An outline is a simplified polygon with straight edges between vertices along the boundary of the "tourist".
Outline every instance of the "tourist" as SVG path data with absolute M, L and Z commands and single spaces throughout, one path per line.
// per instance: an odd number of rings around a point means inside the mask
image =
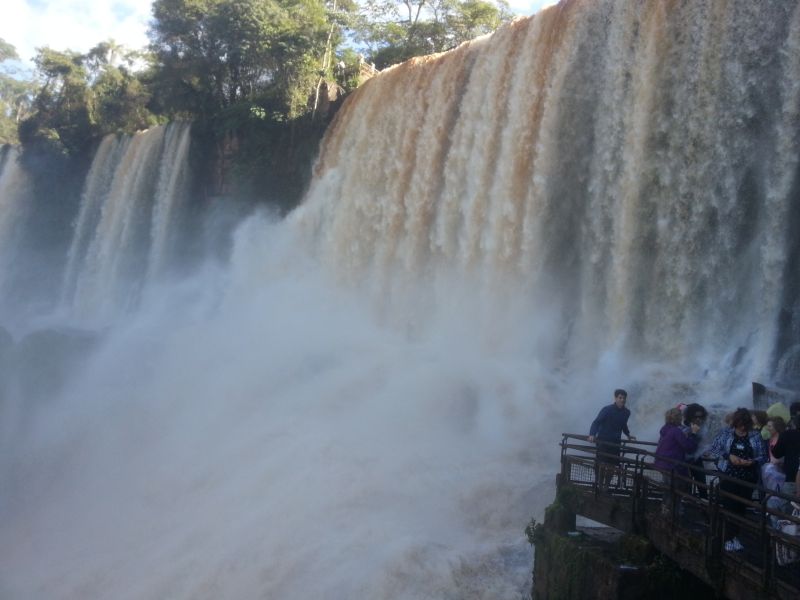
M 774 403 L 768 407 L 767 411 L 766 411 L 769 418 L 772 418 L 777 416 L 782 418 L 788 428 L 791 417 L 789 409 L 786 405 L 779 401 Z
M 628 439 L 634 441 L 635 437 L 631 435 L 627 424 L 630 416 L 630 410 L 626 408 L 627 392 L 623 389 L 615 389 L 614 394 L 614 402 L 602 408 L 591 425 L 588 440 L 591 444 L 597 442 L 597 460 L 600 472 L 599 483 L 602 489 L 606 489 L 613 475 L 613 471 L 619 464 L 619 458 L 621 451 L 621 437 L 624 432 Z
M 775 457 L 773 453 L 773 449 L 777 442 L 780 434 L 786 429 L 784 420 L 779 415 L 771 418 L 767 421 L 766 428 L 770 435 L 768 442 L 768 453 L 769 461 L 764 464 L 761 469 L 761 477 L 764 488 L 774 491 L 780 491 L 784 484 L 786 479 L 783 469 L 784 458 Z
M 654 467 L 662 472 L 662 481 L 666 488 L 663 507 L 667 511 L 673 500 L 670 492 L 673 488 L 679 491 L 687 491 L 689 486 L 685 478 L 689 478 L 689 468 L 685 465 L 687 454 L 696 451 L 699 442 L 698 433 L 701 426 L 697 423 L 692 423 L 688 431 L 682 431 L 681 424 L 683 416 L 679 408 L 671 408 L 665 412 L 665 424 L 661 429 L 654 463 Z
M 770 438 L 770 434 L 767 429 L 768 413 L 762 410 L 750 410 L 753 429 L 759 432 L 764 448 L 764 454 L 768 456 L 768 442 Z M 759 470 L 757 483 L 761 486 L 763 486 L 762 474 L 763 468 Z
M 719 453 L 714 453 L 714 449 L 720 447 L 724 443 L 724 439 L 729 435 L 732 430 L 732 422 L 734 413 L 727 413 L 723 419 L 723 426 L 714 438 L 711 445 L 706 452 L 703 459 L 713 460 L 715 466 L 718 471 L 722 471 L 721 462 Z
M 800 420 L 800 401 L 796 401 L 791 404 L 789 408 L 790 416 L 790 420 L 787 424 L 787 428 L 792 429 L 800 429 L 800 423 L 797 422 Z
M 781 489 L 782 493 L 793 496 L 797 496 L 797 489 L 798 465 L 800 465 L 800 430 L 787 428 L 779 434 L 778 438 L 772 449 L 772 456 L 778 459 L 783 459 L 783 469 L 785 477 L 785 482 Z
M 700 429 L 700 424 L 695 422 L 691 423 L 689 429 L 685 431 L 681 428 L 682 416 L 681 411 L 677 408 L 672 408 L 665 412 L 665 424 L 660 431 L 660 436 L 656 450 L 656 458 L 654 465 L 657 469 L 667 472 L 671 471 L 689 477 L 689 472 L 687 466 L 675 462 L 686 463 L 687 454 L 694 452 L 697 448 L 699 441 L 698 433 Z
M 754 429 L 751 414 L 746 408 L 739 408 L 733 414 L 730 428 L 722 431 L 715 440 L 709 454 L 718 460 L 719 469 L 724 475 L 720 479 L 721 504 L 725 509 L 743 517 L 747 508 L 744 502 L 752 499 L 753 488 L 749 484 L 755 484 L 758 480 L 760 466 L 767 460 L 760 433 Z M 725 551 L 741 551 L 743 546 L 738 538 L 739 525 L 732 519 L 727 521 L 725 531 Z

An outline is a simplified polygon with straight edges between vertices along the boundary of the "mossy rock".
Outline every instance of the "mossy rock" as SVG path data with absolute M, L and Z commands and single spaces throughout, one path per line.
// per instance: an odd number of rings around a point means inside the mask
M 656 550 L 647 538 L 635 535 L 629 534 L 622 537 L 619 543 L 619 550 L 622 557 L 628 562 L 637 565 L 645 565 L 651 563 L 656 554 Z
M 562 533 L 574 530 L 576 526 L 576 516 L 574 512 L 565 505 L 557 501 L 549 505 L 545 510 L 545 517 L 544 521 L 545 527 L 553 531 Z

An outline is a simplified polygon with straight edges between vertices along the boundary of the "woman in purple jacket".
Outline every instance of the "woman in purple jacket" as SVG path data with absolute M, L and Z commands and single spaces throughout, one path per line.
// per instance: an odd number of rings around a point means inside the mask
M 662 510 L 666 513 L 670 512 L 674 501 L 671 493 L 671 489 L 689 492 L 689 480 L 677 479 L 669 485 L 673 474 L 689 478 L 689 471 L 686 465 L 678 464 L 674 461 L 686 462 L 686 455 L 695 451 L 699 442 L 698 432 L 700 428 L 700 424 L 692 423 L 690 429 L 685 431 L 681 428 L 682 414 L 678 408 L 671 408 L 665 414 L 665 424 L 660 431 L 660 436 L 656 452 L 654 467 L 662 472 L 662 482 L 667 488 L 664 494 Z
M 694 452 L 698 446 L 699 440 L 697 433 L 701 426 L 696 423 L 691 423 L 691 428 L 685 432 L 681 429 L 682 417 L 681 411 L 675 407 L 667 411 L 665 415 L 665 424 L 660 431 L 660 436 L 656 452 L 657 457 L 653 465 L 659 470 L 668 472 L 673 471 L 684 476 L 688 476 L 689 472 L 685 465 L 677 465 L 674 461 L 686 462 L 686 454 Z

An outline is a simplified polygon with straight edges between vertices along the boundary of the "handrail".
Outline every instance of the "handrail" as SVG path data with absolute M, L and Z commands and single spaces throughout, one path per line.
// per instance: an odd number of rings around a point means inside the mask
M 590 491 L 596 496 L 605 493 L 603 478 L 597 477 L 602 469 L 611 470 L 617 484 L 607 492 L 621 501 L 629 500 L 633 529 L 646 526 L 654 502 L 662 497 L 662 510 L 668 509 L 672 529 L 683 527 L 678 516 L 681 506 L 692 507 L 706 518 L 707 525 L 704 564 L 722 563 L 732 565 L 722 548 L 729 526 L 736 525 L 756 542 L 757 562 L 751 562 L 749 555 L 745 561 L 761 580 L 765 591 L 774 590 L 778 572 L 781 584 L 800 594 L 800 573 L 796 574 L 797 581 L 785 582 L 786 569 L 777 563 L 778 548 L 782 546 L 800 554 L 800 537 L 789 535 L 773 526 L 780 521 L 794 523 L 800 531 L 800 519 L 780 509 L 779 505 L 799 498 L 739 480 L 718 471 L 702 468 L 697 465 L 661 456 L 650 450 L 657 443 L 637 440 L 615 444 L 603 441 L 603 447 L 618 450 L 619 454 L 602 451 L 584 435 L 563 433 L 561 444 L 561 470 L 558 486 L 569 483 Z M 751 491 L 750 500 L 734 495 L 719 485 L 729 480 Z M 745 516 L 729 510 L 730 499 L 751 512 Z M 656 457 L 673 465 L 669 471 L 657 469 L 652 462 Z M 692 493 L 692 485 L 707 491 L 707 499 L 699 498 Z M 692 471 L 705 474 L 707 483 L 698 482 L 691 477 Z M 667 497 L 674 499 L 669 507 L 663 501 Z M 734 564 L 742 565 L 741 554 Z M 776 497 L 781 502 L 768 503 Z M 757 493 L 758 501 L 751 499 Z M 601 462 L 602 458 L 614 460 Z M 572 473 L 577 468 L 579 475 Z
M 637 440 L 621 440 L 621 445 L 639 445 L 658 446 L 657 442 L 653 442 L 644 440 Z M 588 441 L 588 435 L 563 433 L 562 436 L 568 436 L 574 439 L 580 439 Z M 603 441 L 605 443 L 611 443 Z
M 636 454 L 637 460 L 641 457 L 659 458 L 673 464 L 673 470 L 669 472 L 673 477 L 677 477 L 681 480 L 697 485 L 696 481 L 674 470 L 678 467 L 683 467 L 689 472 L 693 471 L 705 474 L 706 476 L 715 478 L 719 481 L 730 481 L 743 486 L 768 497 L 777 497 L 787 501 L 800 501 L 800 498 L 769 489 L 757 484 L 743 481 L 716 470 L 701 468 L 693 464 L 678 460 L 639 448 L 629 449 L 626 445 L 635 444 L 650 445 L 657 446 L 657 443 L 644 441 L 626 442 L 619 444 L 603 441 L 603 445 L 607 447 L 617 447 L 621 449 L 621 455 L 613 454 L 597 450 L 597 446 L 591 445 L 581 446 L 566 443 L 566 439 L 578 439 L 588 441 L 588 436 L 578 434 L 562 433 L 562 440 L 561 445 L 563 449 L 571 449 L 611 458 L 618 458 L 624 462 L 635 462 L 624 456 L 626 452 L 630 454 Z M 796 520 L 799 525 L 800 520 L 788 514 L 768 509 L 775 514 L 787 519 Z M 650 463 L 644 463 L 644 466 L 662 472 L 666 472 L 655 467 Z M 761 504 L 752 503 L 753 507 Z M 707 483 L 706 488 L 710 487 Z
M 674 472 L 677 467 L 684 467 L 689 472 L 694 471 L 716 478 L 720 481 L 730 481 L 767 495 L 777 497 L 789 501 L 796 501 L 800 500 L 797 496 L 792 496 L 766 488 L 758 484 L 743 481 L 716 470 L 702 468 L 692 464 L 642 449 L 635 449 L 635 455 L 657 458 L 674 464 L 671 473 L 685 481 L 696 484 L 695 480 Z M 608 457 L 616 457 L 617 455 L 599 451 L 593 446 L 581 446 L 565 444 L 565 439 L 575 439 L 588 440 L 588 436 L 577 434 L 562 433 L 562 447 L 570 448 L 589 452 Z M 603 441 L 603 445 L 607 447 L 619 447 L 622 453 L 630 452 L 628 445 L 637 444 L 657 446 L 656 442 L 638 441 L 624 441 L 620 444 Z M 789 519 L 791 516 L 780 512 Z

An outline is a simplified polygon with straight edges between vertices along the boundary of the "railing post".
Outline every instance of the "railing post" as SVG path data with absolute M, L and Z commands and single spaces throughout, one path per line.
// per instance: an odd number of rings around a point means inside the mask
M 637 533 L 642 534 L 640 524 L 644 515 L 642 495 L 642 486 L 645 485 L 642 475 L 643 471 L 643 457 L 637 452 L 635 459 L 633 473 L 632 506 L 632 522 L 633 530 Z
M 767 501 L 771 492 L 766 489 L 761 501 L 761 535 L 762 557 L 764 567 L 763 570 L 763 589 L 768 592 L 772 581 L 774 563 L 770 559 L 770 539 L 768 529 L 768 522 Z
M 709 485 L 708 489 L 709 495 L 709 534 L 706 541 L 707 547 L 707 554 L 706 561 L 707 570 L 714 583 L 718 593 L 720 593 L 723 585 L 722 554 L 724 540 L 721 531 L 722 525 L 720 511 L 720 504 L 721 500 L 718 480 Z
M 673 464 L 672 468 L 669 472 L 669 500 L 670 504 L 669 508 L 670 512 L 671 527 L 674 531 L 677 525 L 676 520 L 677 505 L 675 491 L 675 468 Z

